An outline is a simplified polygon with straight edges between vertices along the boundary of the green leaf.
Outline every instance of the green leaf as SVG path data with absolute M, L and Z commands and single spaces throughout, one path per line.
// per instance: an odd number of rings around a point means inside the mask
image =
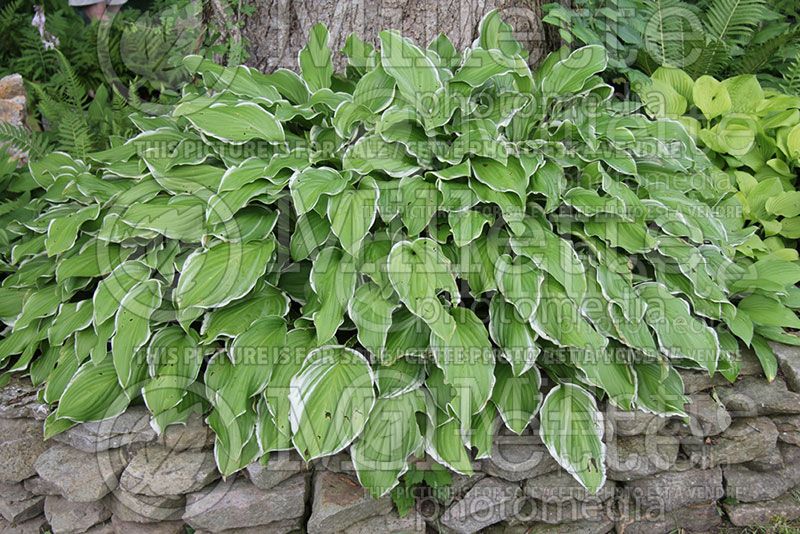
M 605 446 L 602 440 L 604 427 L 602 414 L 598 410 L 595 402 L 591 395 L 581 388 L 571 384 L 560 384 L 551 390 L 545 398 L 540 411 L 540 436 L 547 449 L 560 465 L 565 469 L 584 487 L 592 494 L 597 493 L 605 482 L 606 477 L 605 462 Z
M 153 421 L 158 423 L 160 416 L 177 407 L 186 396 L 189 388 L 198 376 L 203 359 L 203 355 L 193 331 L 188 334 L 179 327 L 172 326 L 162 329 L 153 335 L 147 350 L 147 359 L 151 380 L 142 389 L 143 400 L 154 417 Z
M 163 288 L 158 280 L 148 280 L 139 283 L 129 290 L 121 302 L 115 317 L 115 333 L 111 340 L 111 350 L 114 365 L 121 388 L 127 389 L 132 386 L 136 386 L 141 374 L 145 367 L 144 355 L 139 353 L 140 349 L 146 344 L 150 337 L 151 331 L 150 317 L 161 304 Z
M 291 405 L 290 420 L 295 448 L 306 461 L 337 453 L 349 445 L 364 429 L 375 404 L 374 377 L 369 363 L 357 352 L 341 346 L 329 346 L 311 351 L 299 371 L 292 380 L 289 398 Z
M 636 291 L 646 304 L 645 320 L 657 335 L 661 352 L 672 358 L 686 358 L 696 362 L 711 374 L 715 372 L 719 355 L 718 339 L 714 331 L 703 322 L 692 316 L 689 305 L 686 301 L 674 296 L 661 284 L 649 282 L 637 286 Z
M 591 76 L 605 69 L 608 61 L 605 49 L 598 45 L 590 45 L 572 51 L 569 56 L 555 63 L 549 69 L 545 68 L 540 73 L 542 90 L 545 95 L 552 96 L 561 96 L 567 94 L 580 92 Z
M 137 260 L 122 262 L 104 279 L 99 283 L 93 297 L 93 320 L 95 325 L 99 326 L 115 315 L 123 298 L 135 285 L 150 278 L 151 269 L 142 262 Z
M 231 103 L 221 101 L 193 111 L 185 115 L 181 115 L 181 106 L 176 107 L 175 116 L 184 116 L 200 131 L 227 143 L 240 144 L 256 139 L 272 143 L 284 142 L 285 138 L 283 127 L 272 114 L 256 103 L 248 102 Z
M 289 298 L 279 289 L 269 284 L 264 284 L 262 288 L 257 288 L 249 295 L 222 308 L 217 309 L 207 314 L 202 323 L 200 332 L 204 337 L 206 342 L 211 342 L 221 337 L 235 337 L 243 332 L 257 320 L 269 316 L 283 317 L 288 313 L 290 304 Z
M 47 332 L 50 346 L 59 346 L 63 344 L 66 339 L 76 331 L 82 330 L 90 325 L 92 321 L 93 309 L 92 302 L 88 300 L 84 300 L 76 303 L 66 303 L 62 304 L 56 317 Z
M 425 412 L 424 396 L 419 389 L 395 397 L 378 399 L 361 436 L 351 447 L 351 454 L 359 482 L 377 498 L 386 494 L 398 484 L 399 478 L 408 468 L 407 458 L 422 446 L 423 438 L 417 426 L 416 412 Z
M 354 294 L 357 279 L 357 275 L 352 258 L 340 250 L 332 247 L 321 250 L 314 262 L 310 278 L 310 284 L 317 296 L 320 306 L 313 316 L 313 320 L 317 331 L 317 342 L 323 343 L 333 338 L 337 330 L 343 322 L 345 309 Z
M 123 412 L 128 406 L 128 398 L 119 384 L 112 359 L 107 359 L 96 365 L 91 362 L 84 363 L 69 383 L 61 397 L 56 412 L 57 417 L 77 422 L 97 421 L 111 418 Z
M 78 210 L 63 216 L 58 216 L 50 220 L 47 230 L 47 236 L 45 240 L 45 245 L 48 256 L 53 256 L 67 251 L 74 245 L 78 236 L 79 229 L 85 222 L 97 219 L 100 212 L 100 205 L 93 205 Z
M 546 272 L 562 285 L 568 295 L 577 302 L 581 301 L 586 291 L 585 269 L 579 257 L 569 242 L 556 235 L 538 220 L 532 217 L 527 217 L 522 225 L 515 226 L 514 234 L 510 240 L 511 247 L 517 254 L 525 256 L 531 259 L 537 267 Z
M 519 375 L 514 374 L 510 365 L 500 364 L 495 367 L 496 381 L 492 395 L 492 400 L 508 428 L 517 434 L 521 434 L 538 411 L 542 401 L 542 395 L 540 391 L 541 383 L 541 377 L 538 369 L 534 367 Z
M 236 299 L 240 298 L 249 292 L 266 270 L 270 258 L 275 247 L 274 240 L 237 243 L 220 242 L 212 245 L 208 248 L 200 248 L 189 255 L 183 266 L 173 297 L 179 310 L 186 310 L 190 308 L 211 308 L 223 306 Z
M 527 195 L 528 179 L 518 159 L 514 158 L 509 158 L 506 165 L 491 158 L 475 158 L 471 160 L 473 173 L 476 179 L 494 191 L 501 192 L 510 192 L 516 194 L 523 202 Z
M 469 476 L 473 475 L 473 470 L 469 455 L 463 445 L 459 421 L 454 417 L 437 426 L 432 424 L 428 425 L 425 440 L 426 452 L 437 462 L 459 474 Z
M 308 44 L 299 52 L 299 63 L 301 72 L 304 79 L 308 85 L 309 90 L 313 92 L 323 88 L 330 87 L 333 68 L 330 49 L 328 47 L 328 31 L 325 25 L 321 23 L 317 23 L 310 29 Z
M 344 250 L 355 257 L 375 220 L 377 211 L 379 192 L 375 180 L 370 177 L 365 177 L 360 183 L 358 188 L 346 189 L 332 197 L 328 202 L 327 214 L 331 229 L 338 238 Z
M 738 308 L 748 314 L 755 324 L 769 326 L 787 327 L 796 329 L 800 328 L 800 320 L 795 313 L 780 302 L 772 298 L 758 293 L 754 293 L 746 297 L 739 302 Z
M 729 111 L 732 105 L 730 96 L 724 85 L 712 77 L 707 75 L 702 75 L 695 81 L 692 92 L 692 99 L 694 103 L 708 120 L 715 118 Z
M 325 167 L 314 168 L 310 167 L 294 174 L 289 183 L 289 187 L 296 212 L 300 215 L 304 214 L 315 208 L 322 196 L 329 196 L 336 195 L 344 190 L 349 181 L 337 171 L 331 168 Z
M 510 365 L 514 376 L 520 376 L 533 367 L 540 350 L 535 341 L 536 335 L 527 319 L 522 317 L 515 307 L 507 301 L 498 293 L 493 296 L 489 308 L 489 329 L 492 339 L 501 349 L 501 354 Z
M 457 302 L 459 295 L 457 286 L 448 261 L 434 241 L 423 237 L 412 242 L 406 241 L 399 242 L 392 247 L 388 261 L 388 273 L 391 283 L 400 299 L 411 312 L 424 321 L 440 339 L 449 340 L 457 329 L 451 316 L 440 302 L 438 295 L 441 291 L 449 292 L 451 301 Z
M 430 97 L 435 93 L 443 89 L 442 81 L 434 64 L 424 51 L 393 30 L 380 31 L 381 49 L 381 64 L 386 73 L 395 79 L 400 94 L 421 111 L 429 113 L 434 110 L 423 106 L 423 102 L 430 102 Z
M 446 341 L 434 333 L 431 337 L 430 343 L 436 365 L 443 371 L 445 383 L 452 387 L 454 395 L 449 404 L 449 411 L 458 418 L 462 425 L 462 429 L 468 429 L 473 415 L 481 411 L 490 398 L 495 379 L 493 372 L 495 367 L 494 356 L 487 331 L 480 319 L 470 310 L 458 306 L 450 311 L 455 327 L 453 335 Z
M 171 197 L 157 197 L 147 202 L 134 204 L 128 207 L 118 220 L 134 229 L 149 230 L 157 232 L 168 238 L 190 242 L 199 242 L 204 233 L 206 203 L 197 197 L 176 195 Z
M 380 288 L 372 282 L 367 282 L 356 289 L 348 305 L 348 314 L 356 327 L 359 342 L 371 353 L 377 357 L 382 358 L 388 332 L 392 324 L 392 313 L 398 306 L 395 302 L 385 299 Z
M 680 374 L 673 368 L 663 363 L 648 363 L 643 362 L 632 364 L 636 373 L 638 387 L 636 404 L 642 410 L 664 416 L 678 416 L 685 417 L 684 405 L 690 401 L 684 394 L 684 384 Z

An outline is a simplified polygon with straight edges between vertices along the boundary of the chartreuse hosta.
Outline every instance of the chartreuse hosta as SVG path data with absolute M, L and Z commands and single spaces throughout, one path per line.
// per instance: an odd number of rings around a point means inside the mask
M 141 134 L 83 161 L 59 152 L 35 162 L 16 188 L 30 191 L 32 201 L 15 209 L 4 257 L 8 267 L 0 295 L 1 315 L 8 327 L 0 349 L 7 371 L 28 372 L 54 410 L 46 422 L 46 435 L 121 412 L 132 402 L 145 402 L 158 432 L 201 409 L 216 434 L 215 459 L 226 476 L 275 451 L 294 448 L 307 461 L 349 448 L 361 482 L 378 496 L 393 488 L 415 457 L 426 455 L 455 472 L 471 474 L 472 460 L 492 455 L 492 437 L 502 424 L 519 434 L 538 416 L 540 437 L 560 464 L 593 492 L 605 481 L 603 426 L 596 400 L 662 414 L 685 413 L 679 366 L 737 376 L 737 338 L 754 347 L 770 377 L 776 366 L 765 339 L 792 340 L 782 327 L 796 327 L 798 265 L 771 256 L 744 266 L 733 261 L 734 249 L 749 237 L 716 210 L 729 193 L 678 121 L 648 118 L 615 99 L 599 75 L 607 65 L 605 51 L 597 45 L 552 55 L 533 73 L 508 27 L 492 12 L 481 24 L 479 39 L 462 54 L 442 35 L 424 48 L 393 31 L 381 31 L 379 50 L 351 36 L 344 51 L 350 61 L 345 74 L 333 72 L 326 28 L 317 25 L 300 57 L 299 74 L 283 69 L 267 76 L 243 67 L 223 67 L 192 56 L 185 63 L 198 79 L 168 116 L 132 118 Z
M 800 236 L 800 193 L 796 189 L 797 174 L 800 169 L 800 97 L 763 89 L 754 75 L 741 75 L 720 81 L 708 75 L 694 79 L 678 68 L 659 67 L 648 81 L 635 85 L 649 112 L 661 117 L 672 117 L 682 122 L 695 140 L 709 156 L 736 194 L 725 197 L 717 208 L 721 218 L 734 231 L 738 230 L 741 218 L 750 223 L 743 231 L 748 234 L 747 239 L 736 247 L 739 254 L 756 259 L 775 257 L 798 261 L 797 240 Z

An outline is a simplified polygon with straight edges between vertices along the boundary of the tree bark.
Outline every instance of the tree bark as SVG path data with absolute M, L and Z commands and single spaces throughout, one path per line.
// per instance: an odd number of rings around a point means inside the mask
M 545 30 L 541 18 L 541 0 L 247 0 L 253 13 L 244 19 L 241 35 L 245 40 L 249 58 L 245 63 L 267 72 L 280 68 L 296 69 L 298 53 L 305 44 L 309 30 L 317 22 L 324 22 L 330 31 L 331 49 L 337 54 L 342 49 L 349 34 L 354 33 L 366 41 L 376 44 L 378 32 L 384 29 L 397 29 L 420 45 L 426 45 L 440 33 L 446 33 L 459 51 L 470 45 L 477 36 L 478 23 L 490 9 L 499 9 L 503 18 L 515 29 L 515 36 L 530 52 L 529 62 L 534 65 L 547 53 L 561 46 L 557 34 Z

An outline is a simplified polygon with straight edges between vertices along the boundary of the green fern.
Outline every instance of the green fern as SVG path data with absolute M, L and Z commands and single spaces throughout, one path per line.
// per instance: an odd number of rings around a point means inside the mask
M 728 46 L 736 44 L 741 45 L 748 42 L 761 21 L 766 18 L 765 4 L 764 0 L 712 0 L 705 14 L 704 25 L 711 39 Z
M 756 46 L 748 46 L 743 53 L 732 66 L 731 71 L 734 74 L 754 74 L 759 72 L 774 61 L 779 52 L 790 44 L 800 39 L 800 30 L 794 30 L 796 31 L 786 32 L 760 43 Z
M 800 95 L 800 54 L 798 54 L 794 61 L 793 61 L 784 74 L 784 80 L 781 86 L 784 91 L 789 94 Z
M 39 132 L 33 132 L 24 127 L 0 122 L 0 145 L 11 148 L 15 152 L 27 154 L 30 159 L 36 159 L 51 151 L 52 147 L 46 137 Z

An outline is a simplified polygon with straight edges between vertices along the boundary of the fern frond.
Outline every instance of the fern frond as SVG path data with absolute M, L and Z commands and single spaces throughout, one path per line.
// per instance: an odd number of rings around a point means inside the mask
M 53 51 L 59 59 L 59 71 L 62 87 L 65 95 L 70 101 L 73 107 L 80 110 L 83 110 L 86 97 L 86 91 L 68 60 L 58 49 Z
M 63 117 L 61 121 L 57 126 L 57 132 L 60 148 L 81 158 L 85 158 L 87 154 L 93 150 L 93 142 L 91 132 L 85 118 L 82 114 L 70 114 Z
M 794 95 L 800 95 L 800 55 L 799 53 L 795 59 L 784 73 L 784 80 L 781 86 L 786 93 Z
M 28 154 L 30 159 L 37 159 L 52 149 L 45 137 L 39 132 L 33 132 L 24 127 L 0 122 L 0 145 L 11 148 L 15 152 Z
M 748 45 L 742 55 L 738 57 L 731 67 L 732 74 L 754 74 L 760 72 L 762 68 L 774 61 L 779 51 L 789 44 L 800 38 L 800 29 L 792 32 L 786 32 L 761 43 Z
M 710 38 L 726 45 L 746 43 L 760 23 L 764 21 L 768 15 L 764 0 L 712 0 L 706 12 L 704 24 Z
M 683 67 L 687 58 L 691 58 L 693 49 L 699 44 L 694 37 L 697 32 L 691 28 L 687 19 L 687 14 L 695 11 L 694 7 L 681 0 L 655 0 L 643 6 L 644 17 L 647 22 L 644 28 L 644 46 L 646 53 L 658 63 L 678 67 Z
M 22 0 L 13 0 L 2 8 L 0 11 L 0 33 L 5 34 L 16 22 L 16 13 L 22 4 Z
M 718 40 L 709 39 L 705 46 L 696 50 L 696 59 L 691 65 L 687 65 L 685 70 L 694 78 L 704 75 L 716 76 L 722 72 L 730 62 L 730 56 L 729 49 L 725 43 Z

